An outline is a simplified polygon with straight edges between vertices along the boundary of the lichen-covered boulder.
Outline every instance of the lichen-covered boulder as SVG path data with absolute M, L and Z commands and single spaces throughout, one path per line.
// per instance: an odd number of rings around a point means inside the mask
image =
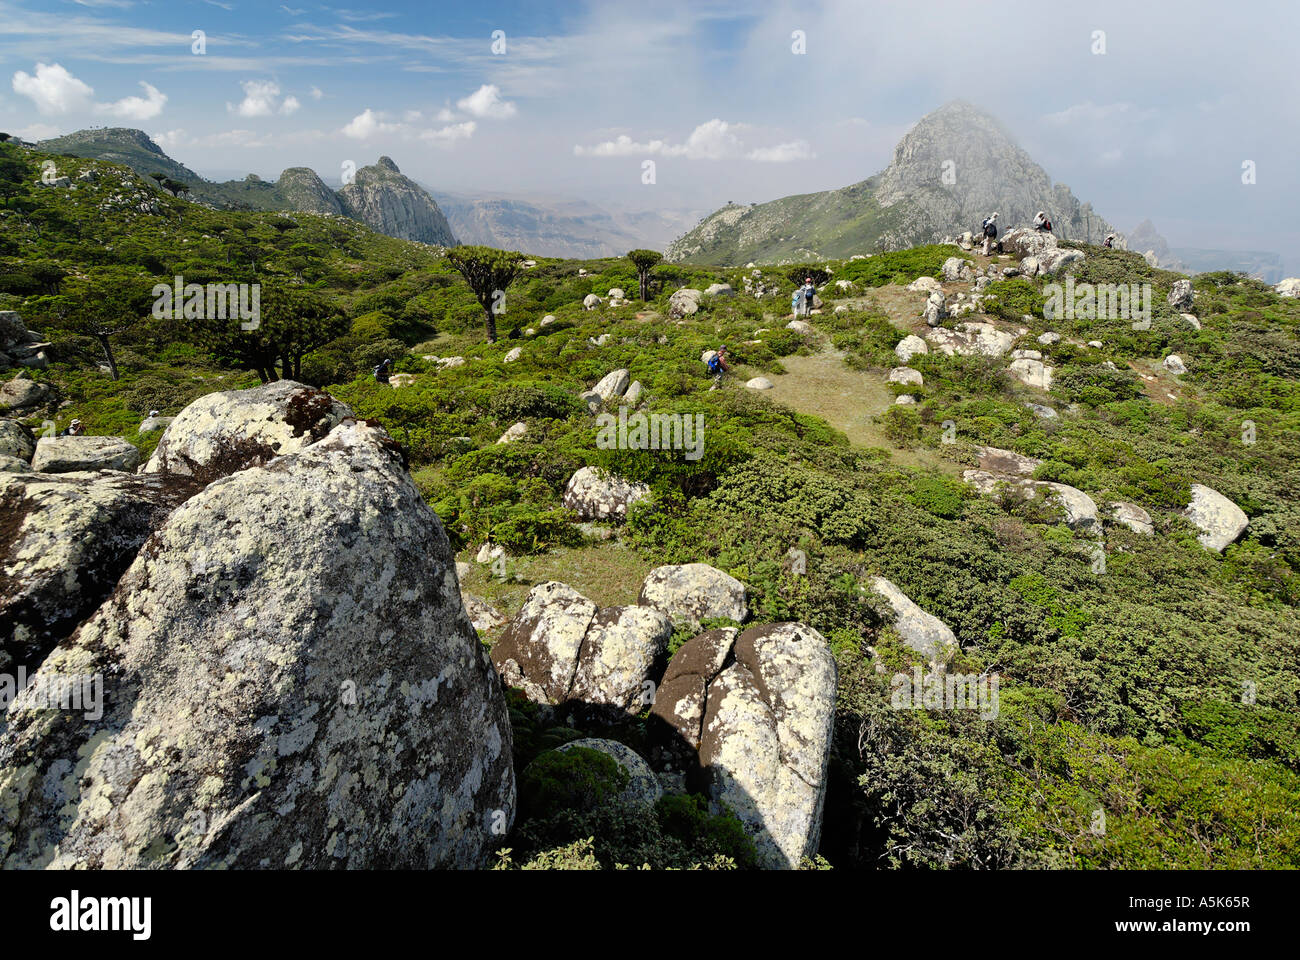
M 601 379 L 592 389 L 603 401 L 607 403 L 624 395 L 628 388 L 630 381 L 629 371 L 624 367 L 611 372 Z
M 888 602 L 894 613 L 893 626 L 908 647 L 923 656 L 935 666 L 946 665 L 958 650 L 958 644 L 952 630 L 940 620 L 922 609 L 888 579 L 876 575 L 870 582 L 872 590 Z
M 699 302 L 703 295 L 702 291 L 692 288 L 681 288 L 671 294 L 669 300 L 669 318 L 674 319 L 681 319 L 694 314 L 699 310 Z
M 36 439 L 32 430 L 24 424 L 18 421 L 10 419 L 0 419 L 0 455 L 13 457 L 30 463 L 36 447 Z
M 946 282 L 968 281 L 973 277 L 969 261 L 960 257 L 950 257 L 944 263 L 941 268 L 942 279 Z
M 642 757 L 629 747 L 618 741 L 599 738 L 584 738 L 568 742 L 556 749 L 561 753 L 580 748 L 596 750 L 609 756 L 629 775 L 628 786 L 623 790 L 618 799 L 624 802 L 652 807 L 663 795 L 663 790 L 655 774 Z
M 1199 542 L 1207 549 L 1220 552 L 1239 538 L 1249 524 L 1248 516 L 1231 500 L 1209 487 L 1198 483 L 1192 483 L 1190 489 L 1192 496 L 1184 514 L 1201 532 L 1198 536 Z
M 167 429 L 144 468 L 145 473 L 168 473 L 192 476 L 204 483 L 229 475 L 250 466 L 265 464 L 274 457 L 296 452 L 326 436 L 343 418 L 353 416 L 349 408 L 322 391 L 293 381 L 280 380 L 253 389 L 212 393 L 198 398 L 181 411 Z
M 674 623 L 699 629 L 703 619 L 723 618 L 742 622 L 749 616 L 745 587 L 739 580 L 707 564 L 691 563 L 682 565 L 664 565 L 651 570 L 642 585 L 638 603 L 663 610 Z
M 1151 537 L 1155 533 L 1152 519 L 1147 511 L 1136 504 L 1125 502 L 1113 502 L 1111 506 L 1111 517 L 1114 522 L 1127 528 L 1134 532 Z
M 928 354 L 928 346 L 925 340 L 913 334 L 904 337 L 895 347 L 894 351 L 901 362 L 905 364 L 915 356 Z
M 462 600 L 466 614 L 475 630 L 484 633 L 495 630 L 506 622 L 504 617 L 491 605 L 477 596 L 462 591 Z
M 7 868 L 476 868 L 512 821 L 515 801 L 510 724 L 500 684 L 463 611 L 446 534 L 402 466 L 399 449 L 381 430 L 351 420 L 299 452 L 216 481 L 175 510 L 144 548 L 97 613 L 55 649 L 0 721 L 0 866 Z M 58 676 L 107 677 L 102 712 L 40 710 L 42 691 Z
M 527 424 L 521 421 L 514 424 L 505 431 L 497 441 L 497 444 L 505 444 L 514 442 L 524 437 L 527 433 Z
M 673 658 L 652 712 L 658 733 L 666 731 L 683 743 L 698 743 L 697 764 L 687 778 L 707 794 L 713 813 L 728 809 L 738 817 L 756 847 L 760 864 L 771 869 L 796 868 L 804 857 L 816 854 L 820 839 L 837 685 L 837 668 L 827 642 L 816 630 L 797 622 L 754 627 L 743 632 L 711 631 L 686 643 Z
M 194 489 L 162 478 L 107 471 L 57 474 L 23 473 L 0 476 L 0 599 L 0 673 L 10 673 L 19 665 L 34 670 L 47 654 L 109 595 L 147 537 Z
M 924 380 L 922 374 L 918 371 L 912 368 L 906 367 L 894 367 L 890 372 L 887 378 L 888 383 L 919 386 L 923 384 Z
M 631 482 L 619 476 L 605 473 L 593 467 L 584 467 L 575 472 L 567 484 L 562 499 L 563 506 L 575 512 L 583 520 L 625 519 L 629 505 L 650 496 L 650 489 L 646 484 Z
M 61 473 L 105 470 L 134 471 L 140 460 L 139 449 L 120 437 L 79 435 L 75 436 L 43 437 L 38 441 L 31 463 L 33 471 L 44 473 Z
M 663 612 L 646 606 L 618 606 L 602 608 L 566 584 L 551 581 L 533 588 L 516 618 L 508 626 L 492 650 L 492 659 L 506 684 L 521 689 L 531 701 L 551 706 L 569 706 L 595 718 L 619 712 L 636 715 L 652 701 L 652 684 L 661 671 L 673 625 Z
M 1013 359 L 1009 367 L 1010 371 L 1019 381 L 1028 386 L 1043 390 L 1050 390 L 1054 379 L 1054 368 L 1046 365 L 1039 359 L 1031 357 L 1020 357 Z
M 1194 295 L 1191 281 L 1187 279 L 1179 279 L 1173 283 L 1171 290 L 1167 298 L 1167 303 L 1176 311 L 1180 312 L 1192 310 Z
M 50 388 L 44 383 L 33 381 L 30 377 L 20 373 L 19 375 L 0 384 L 0 407 L 7 407 L 13 410 L 26 410 L 37 407 L 46 401 L 50 395 Z

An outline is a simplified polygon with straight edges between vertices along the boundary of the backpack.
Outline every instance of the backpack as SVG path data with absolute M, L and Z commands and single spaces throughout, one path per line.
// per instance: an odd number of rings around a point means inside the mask
M 997 238 L 997 228 L 995 223 L 990 219 L 985 219 L 983 226 L 983 235 L 990 238 Z
M 721 372 L 721 363 L 719 357 L 715 354 L 708 362 L 707 367 L 709 374 L 717 374 Z

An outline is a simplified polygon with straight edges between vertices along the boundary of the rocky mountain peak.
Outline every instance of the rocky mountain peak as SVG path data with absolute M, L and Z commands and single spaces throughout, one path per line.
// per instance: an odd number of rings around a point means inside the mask
M 359 169 L 353 181 L 338 191 L 337 196 L 343 213 L 382 233 L 403 239 L 447 246 L 456 244 L 456 240 L 444 215 L 428 192 L 400 172 L 391 158 L 383 156 L 374 165 Z
M 400 174 L 400 170 L 393 160 L 387 156 L 380 156 L 375 165 L 378 169 L 396 174 Z

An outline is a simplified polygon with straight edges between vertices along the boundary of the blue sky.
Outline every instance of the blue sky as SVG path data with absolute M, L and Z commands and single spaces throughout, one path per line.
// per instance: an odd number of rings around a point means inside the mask
M 636 209 L 704 209 L 847 185 L 882 169 L 899 137 L 922 115 L 953 97 L 967 99 L 996 115 L 1049 173 L 1125 230 L 1149 216 L 1174 245 L 1300 250 L 1300 77 L 1292 66 L 1300 14 L 1295 0 L 1246 0 L 1229 7 L 1204 0 L 1044 4 L 1039 0 L 888 2 L 833 0 L 809 2 L 402 3 L 346 7 L 268 0 L 0 0 L 0 128 L 37 138 L 93 125 L 139 126 L 172 155 L 205 175 L 224 177 L 252 171 L 270 179 L 286 166 L 309 165 L 334 182 L 347 162 L 363 165 L 386 153 L 407 173 L 436 189 L 581 198 Z M 1241 184 L 1241 164 L 1255 163 L 1256 184 Z M 656 162 L 655 184 L 641 182 L 645 159 Z M 206 53 L 192 53 L 194 30 L 206 34 Z M 793 32 L 803 31 L 807 54 L 792 53 Z M 493 31 L 505 32 L 505 52 L 493 53 Z M 1097 53 L 1096 31 L 1104 31 L 1105 53 Z

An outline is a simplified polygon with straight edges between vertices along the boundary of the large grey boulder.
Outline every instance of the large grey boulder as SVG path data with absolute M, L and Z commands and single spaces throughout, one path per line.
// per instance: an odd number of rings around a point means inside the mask
M 1021 258 L 1029 256 L 1039 257 L 1045 252 L 1060 248 L 1057 239 L 1051 232 L 1033 230 L 1031 227 L 1015 227 L 1005 232 L 1000 240 L 1004 252 Z
M 968 281 L 972 279 L 972 273 L 969 260 L 959 257 L 950 257 L 943 264 L 941 270 L 942 279 L 946 282 Z
M 702 620 L 722 618 L 743 622 L 749 614 L 744 584 L 722 571 L 701 562 L 681 565 L 666 565 L 652 569 L 641 586 L 638 603 L 664 610 L 673 623 L 699 629 Z
M 552 706 L 568 706 L 597 717 L 615 713 L 638 714 L 651 700 L 650 687 L 662 667 L 673 625 L 663 612 L 646 606 L 619 606 L 600 608 L 573 588 L 553 581 L 533 587 L 519 612 L 492 649 L 492 659 L 506 685 L 520 688 L 531 701 Z
M 80 436 L 43 437 L 38 441 L 32 460 L 33 472 L 58 473 L 105 470 L 134 471 L 140 460 L 139 449 L 120 437 L 78 435 Z
M 1017 337 L 1014 333 L 1000 330 L 990 322 L 971 321 L 957 324 L 954 329 L 939 327 L 929 330 L 924 338 L 941 353 L 948 356 L 958 355 L 965 356 L 978 355 L 998 357 L 1010 351 Z
M 0 866 L 7 868 L 476 868 L 512 821 L 515 801 L 510 724 L 500 684 L 462 609 L 448 539 L 382 431 L 351 420 L 299 452 L 216 481 L 172 513 L 96 614 L 54 651 L 0 721 Z M 111 678 L 102 712 L 38 709 L 52 679 L 67 675 Z
M 1045 391 L 1050 390 L 1054 380 L 1054 368 L 1045 364 L 1039 359 L 1027 357 L 1021 357 L 1012 360 L 1009 366 L 1010 372 L 1022 383 L 1028 386 Z
M 630 482 L 619 476 L 606 473 L 594 467 L 582 467 L 570 478 L 562 498 L 562 503 L 565 508 L 575 511 L 581 520 L 625 519 L 629 505 L 650 496 L 650 489 L 646 484 Z
M 36 447 L 36 438 L 32 430 L 24 424 L 18 421 L 10 419 L 0 419 L 0 455 L 14 457 L 30 463 Z
M 629 371 L 624 367 L 611 372 L 601 379 L 592 389 L 605 403 L 609 402 L 623 396 L 629 387 L 630 379 Z
M 1100 520 L 1096 503 L 1084 492 L 1071 486 L 1059 483 L 1033 480 L 1020 476 L 997 473 L 982 469 L 963 471 L 963 480 L 983 495 L 992 496 L 1002 484 L 1030 493 L 1042 493 L 1063 512 L 1065 522 L 1073 529 L 1081 531 L 1091 531 L 1099 528 Z
M 947 301 L 945 295 L 942 291 L 936 290 L 929 294 L 923 310 L 923 316 L 927 325 L 931 327 L 938 327 L 941 321 L 948 317 Z
M 924 656 L 934 666 L 944 666 L 950 661 L 959 648 L 953 631 L 936 617 L 923 610 L 890 581 L 877 575 L 870 580 L 871 589 L 888 602 L 894 613 L 893 625 L 907 647 Z
M 1014 451 L 988 446 L 977 446 L 975 449 L 980 469 L 996 473 L 1018 474 L 1030 477 L 1044 461 Z
M 160 477 L 147 477 L 115 471 L 53 474 L 27 473 L 0 475 L 0 599 L 0 673 L 11 673 L 17 665 L 35 669 L 54 646 L 105 600 L 150 533 L 158 527 L 172 509 L 194 492 L 192 487 Z
M 1175 281 L 1167 298 L 1167 303 L 1177 312 L 1190 311 L 1193 305 L 1194 294 L 1191 281 L 1186 278 Z
M 194 477 L 207 483 L 250 466 L 265 464 L 275 457 L 297 452 L 326 436 L 334 426 L 353 414 L 349 408 L 322 391 L 293 381 L 280 380 L 253 389 L 212 393 L 198 398 L 183 409 L 167 429 L 144 468 L 145 473 L 170 473 Z
M 707 795 L 714 813 L 727 808 L 737 816 L 754 843 L 762 866 L 775 869 L 796 868 L 804 857 L 815 855 L 820 839 L 837 685 L 837 668 L 827 642 L 817 631 L 801 623 L 780 623 L 736 631 L 710 631 L 684 644 L 670 663 L 652 711 L 656 735 L 670 739 L 678 751 L 697 750 L 687 781 Z
M 46 384 L 37 382 L 20 373 L 19 375 L 0 384 L 0 407 L 6 407 L 14 411 L 26 410 L 37 407 L 48 399 L 50 392 Z
M 1220 552 L 1239 538 L 1249 524 L 1248 516 L 1235 504 L 1225 496 L 1205 485 L 1193 483 L 1190 488 L 1192 496 L 1184 514 L 1201 532 L 1198 537 L 1199 542 L 1207 549 Z
M 702 291 L 692 288 L 681 288 L 669 296 L 669 316 L 673 319 L 680 319 L 695 314 L 699 308 L 699 302 L 703 295 Z
M 626 802 L 651 808 L 663 795 L 663 789 L 654 772 L 640 755 L 621 742 L 599 738 L 584 738 L 568 742 L 557 748 L 558 752 L 562 753 L 581 748 L 596 750 L 611 757 L 629 775 L 629 782 L 617 799 Z
M 905 337 L 895 346 L 894 351 L 901 363 L 906 364 L 915 356 L 928 354 L 928 346 L 925 340 L 913 334 L 909 334 Z
M 1285 278 L 1274 286 L 1275 291 L 1279 296 L 1293 298 L 1300 297 L 1300 278 Z
M 923 385 L 924 379 L 922 374 L 918 371 L 912 368 L 906 367 L 894 367 L 890 372 L 887 378 L 888 383 L 895 384 L 919 386 Z

